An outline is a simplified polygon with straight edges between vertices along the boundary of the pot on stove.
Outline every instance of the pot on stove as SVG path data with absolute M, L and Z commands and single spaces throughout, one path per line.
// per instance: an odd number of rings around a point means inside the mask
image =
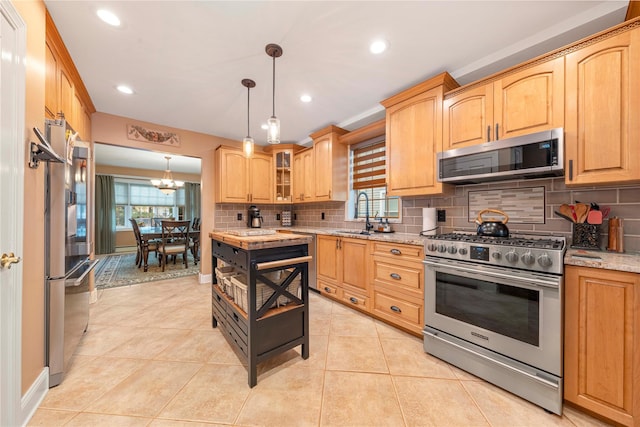
M 477 230 L 477 234 L 481 236 L 498 237 L 508 237 L 510 233 L 506 224 L 509 218 L 505 212 L 495 209 L 484 209 L 478 213 L 478 215 L 475 221 L 478 225 Z M 495 213 L 503 216 L 504 218 L 500 221 L 491 220 L 489 221 L 483 219 L 482 215 L 486 213 Z

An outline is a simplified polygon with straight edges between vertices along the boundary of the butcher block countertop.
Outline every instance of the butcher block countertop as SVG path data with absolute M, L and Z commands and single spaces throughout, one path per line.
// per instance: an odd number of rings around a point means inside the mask
M 250 250 L 280 247 L 304 244 L 308 244 L 312 242 L 312 237 L 307 235 L 294 234 L 290 233 L 278 233 L 255 235 L 239 235 L 235 233 L 231 233 L 224 231 L 214 231 L 209 233 L 209 238 L 243 249 Z

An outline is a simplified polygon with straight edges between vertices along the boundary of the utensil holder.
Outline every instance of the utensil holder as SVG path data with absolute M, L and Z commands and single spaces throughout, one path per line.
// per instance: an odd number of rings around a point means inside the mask
M 572 248 L 587 249 L 592 249 L 599 250 L 600 248 L 599 244 L 600 240 L 600 225 L 583 223 L 573 223 Z

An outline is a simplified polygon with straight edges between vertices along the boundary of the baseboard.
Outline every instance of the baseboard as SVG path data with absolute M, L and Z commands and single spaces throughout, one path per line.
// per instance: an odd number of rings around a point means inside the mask
M 42 371 L 22 398 L 21 401 L 21 420 L 20 425 L 25 426 L 33 416 L 48 392 L 49 388 L 49 367 L 44 367 Z
M 212 274 L 208 274 L 198 273 L 199 275 L 199 283 L 202 284 L 207 284 L 212 282 Z

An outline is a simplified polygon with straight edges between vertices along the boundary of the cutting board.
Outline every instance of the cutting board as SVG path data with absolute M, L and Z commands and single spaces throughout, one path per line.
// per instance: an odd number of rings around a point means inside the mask
M 242 236 L 231 234 L 227 232 L 210 232 L 209 235 L 211 239 L 217 240 L 239 248 L 250 250 L 303 244 L 311 242 L 312 238 L 311 236 L 288 233 L 276 233 L 268 235 L 248 236 Z

